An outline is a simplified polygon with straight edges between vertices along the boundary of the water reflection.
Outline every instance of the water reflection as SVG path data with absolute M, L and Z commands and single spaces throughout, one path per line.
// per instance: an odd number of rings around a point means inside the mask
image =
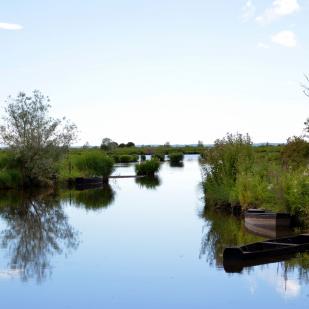
M 89 210 L 98 210 L 107 207 L 113 203 L 115 199 L 115 192 L 110 185 L 106 184 L 102 187 L 94 189 L 80 190 L 63 191 L 61 195 L 64 201 L 68 201 L 78 207 L 83 207 Z
M 263 240 L 266 239 L 247 232 L 245 228 L 243 220 L 237 218 L 229 214 L 209 210 L 205 207 L 200 215 L 206 222 L 204 226 L 201 243 L 200 258 L 205 257 L 210 266 L 215 264 L 217 268 L 223 268 L 223 251 L 225 247 L 232 246 L 238 246 Z M 282 257 L 281 261 L 277 262 L 277 274 L 284 283 L 286 285 L 292 284 L 289 276 L 296 273 L 300 282 L 305 283 L 309 283 L 309 253 L 301 253 L 303 254 L 291 255 L 286 257 Z M 245 268 L 241 267 L 238 272 L 245 272 L 249 273 L 255 268 L 245 264 Z M 263 265 L 261 269 L 267 268 L 267 265 Z
M 136 178 L 135 180 L 136 184 L 137 184 L 141 187 L 143 187 L 147 189 L 155 189 L 159 186 L 161 185 L 161 179 L 157 176 L 153 176 L 155 177 L 146 177 Z
M 201 244 L 200 257 L 205 256 L 207 262 L 212 266 L 214 262 L 218 268 L 222 268 L 223 264 L 223 251 L 225 247 L 230 246 L 235 246 L 247 243 L 258 241 L 263 238 L 251 234 L 246 232 L 243 225 L 243 222 L 239 219 L 229 214 L 209 210 L 205 207 L 200 215 L 202 217 L 205 219 L 206 223 L 203 229 L 203 234 Z
M 181 168 L 184 167 L 184 163 L 182 162 L 171 162 L 170 160 L 169 165 L 170 163 L 170 167 L 177 167 Z
M 78 234 L 68 222 L 68 219 L 61 206 L 59 198 L 52 192 L 46 192 L 34 195 L 24 193 L 8 192 L 1 195 L 0 202 L 0 215 L 6 223 L 8 227 L 1 231 L 1 247 L 8 250 L 10 259 L 9 264 L 10 272 L 19 273 L 22 280 L 26 281 L 31 278 L 35 278 L 39 282 L 43 281 L 52 270 L 50 259 L 54 254 L 60 254 L 77 248 L 79 243 L 78 238 Z

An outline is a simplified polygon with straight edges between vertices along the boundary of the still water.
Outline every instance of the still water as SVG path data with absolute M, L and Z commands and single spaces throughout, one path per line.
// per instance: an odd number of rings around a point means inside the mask
M 201 174 L 197 156 L 186 156 L 183 167 L 170 167 L 168 163 L 163 164 L 158 178 L 153 181 L 130 179 L 112 180 L 110 186 L 102 190 L 47 192 L 38 193 L 35 197 L 13 193 L 0 193 L 0 308 L 228 308 L 299 308 L 309 308 L 309 255 L 301 255 L 289 261 L 248 268 L 237 274 L 226 273 L 222 265 L 222 253 L 224 246 L 255 241 L 259 239 L 245 231 L 242 222 L 232 217 L 210 212 L 205 208 L 200 188 Z M 133 165 L 117 167 L 115 175 L 129 175 L 134 173 Z

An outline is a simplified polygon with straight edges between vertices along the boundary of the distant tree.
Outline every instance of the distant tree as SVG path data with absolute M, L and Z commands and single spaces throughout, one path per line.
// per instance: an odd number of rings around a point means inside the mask
M 89 149 L 90 147 L 90 145 L 88 141 L 81 147 L 84 149 Z
M 122 148 L 126 147 L 126 144 L 125 143 L 121 143 L 117 146 L 120 148 Z
M 199 140 L 197 144 L 198 147 L 203 147 L 204 145 L 203 146 L 203 141 Z
M 167 141 L 164 145 L 164 147 L 170 147 L 170 142 Z
M 128 142 L 126 145 L 126 147 L 133 147 L 136 145 L 132 142 Z
M 100 148 L 103 150 L 109 151 L 114 149 L 118 147 L 118 144 L 116 142 L 109 138 L 103 138 L 102 141 Z
M 9 148 L 13 153 L 22 177 L 23 184 L 26 185 L 40 184 L 48 182 L 58 172 L 57 165 L 63 154 L 67 152 L 70 145 L 76 139 L 77 135 L 76 126 L 64 119 L 56 119 L 49 116 L 50 102 L 49 98 L 45 96 L 38 90 L 34 90 L 31 97 L 22 92 L 19 93 L 16 98 L 8 97 L 5 110 L 6 115 L 3 118 L 4 123 L 0 128 L 0 141 Z

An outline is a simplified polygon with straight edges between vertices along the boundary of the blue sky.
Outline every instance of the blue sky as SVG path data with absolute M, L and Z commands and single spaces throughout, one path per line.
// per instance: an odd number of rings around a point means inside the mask
M 98 145 L 103 137 L 109 137 L 119 142 L 133 141 L 139 144 L 150 143 L 195 143 L 199 140 L 209 143 L 229 132 L 248 132 L 255 142 L 284 142 L 290 135 L 301 135 L 304 121 L 309 114 L 309 99 L 303 95 L 300 85 L 304 80 L 303 74 L 309 74 L 309 0 L 245 1 L 231 0 L 165 0 L 95 1 L 65 0 L 41 1 L 33 0 L 23 1 L 11 0 L 0 3 L 0 104 L 2 109 L 7 95 L 15 95 L 20 91 L 30 92 L 34 89 L 38 89 L 51 98 L 52 111 L 55 116 L 65 116 L 76 123 L 80 131 L 79 145 L 87 141 L 93 145 Z

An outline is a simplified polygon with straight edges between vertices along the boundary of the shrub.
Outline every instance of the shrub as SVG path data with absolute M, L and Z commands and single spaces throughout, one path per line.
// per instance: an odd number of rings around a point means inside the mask
M 114 170 L 114 163 L 113 159 L 101 152 L 90 152 L 82 154 L 79 158 L 77 158 L 75 163 L 77 168 L 88 176 L 92 177 L 97 176 L 102 176 L 103 178 L 103 182 L 108 182 L 108 178 L 112 173 Z
M 137 162 L 138 160 L 138 156 L 136 155 L 118 155 L 117 157 L 116 155 L 117 161 L 115 162 L 120 163 L 126 163 Z
M 287 144 L 283 147 L 282 152 L 282 158 L 285 165 L 287 167 L 289 166 L 298 168 L 299 167 L 303 165 L 305 165 L 309 163 L 309 143 L 301 137 L 297 137 L 293 136 L 295 137 L 290 138 L 287 140 Z
M 163 162 L 165 161 L 165 157 L 164 153 L 157 152 L 153 154 L 152 158 L 158 159 L 159 161 Z
M 174 153 L 170 153 L 169 156 L 169 157 L 171 164 L 178 164 L 183 161 L 184 156 L 183 153 L 177 152 L 172 152 Z
M 156 172 L 160 169 L 160 162 L 156 159 L 152 159 L 147 161 L 139 163 L 140 164 L 135 165 L 135 170 L 137 175 L 152 176 L 154 176 Z

